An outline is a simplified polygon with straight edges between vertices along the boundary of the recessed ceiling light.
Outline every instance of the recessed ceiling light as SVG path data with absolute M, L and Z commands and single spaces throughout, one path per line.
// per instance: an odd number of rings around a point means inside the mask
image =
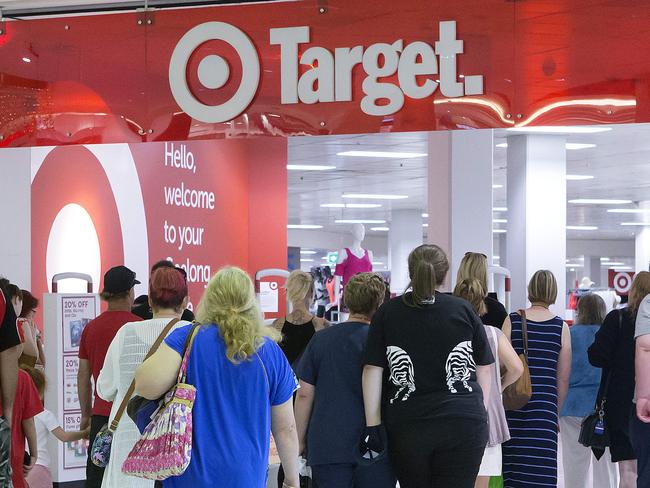
M 569 181 L 576 181 L 589 180 L 594 179 L 594 176 L 590 175 L 566 174 L 566 180 Z
M 493 210 L 495 212 L 506 212 L 508 211 L 507 207 L 494 207 Z
M 609 127 L 600 127 L 568 126 L 536 126 L 534 127 L 517 127 L 505 129 L 508 131 L 526 133 L 556 133 L 579 134 L 590 134 L 610 131 L 613 129 Z
M 351 151 L 346 151 L 337 153 L 337 156 L 357 157 L 380 158 L 414 158 L 423 157 L 427 156 L 427 153 L 396 152 L 384 151 L 369 151 L 353 150 Z
M 306 258 L 302 258 L 301 257 L 300 262 L 311 262 L 315 261 L 312 259 Z
M 621 262 L 602 262 L 601 265 L 604 266 L 623 266 L 627 263 Z
M 493 219 L 493 223 L 506 223 L 509 221 L 506 219 Z
M 317 251 L 309 250 L 301 250 L 300 253 L 302 255 L 312 255 L 317 254 Z
M 322 225 L 304 224 L 288 224 L 287 227 L 289 229 L 320 229 L 324 227 Z
M 568 150 L 579 150 L 592 148 L 596 147 L 596 144 L 584 143 L 566 143 L 565 147 L 567 151 Z
M 508 231 L 505 229 L 493 229 L 492 233 L 499 234 L 505 233 Z
M 386 220 L 372 219 L 339 219 L 334 221 L 336 222 L 334 223 L 341 224 L 357 224 L 355 223 L 364 224 L 382 224 L 386 223 Z
M 374 231 L 389 231 L 389 227 L 373 227 L 369 230 Z
M 567 225 L 566 228 L 568 230 L 585 231 L 589 231 L 598 230 L 598 226 L 585 226 L 571 225 Z
M 619 208 L 617 209 L 608 209 L 607 212 L 610 213 L 622 213 L 637 214 L 650 213 L 650 208 L 648 209 L 634 208 L 625 209 Z
M 406 199 L 409 197 L 406 195 L 402 195 L 380 194 L 343 194 L 341 198 L 365 199 L 393 200 Z
M 492 187 L 494 189 L 498 189 L 503 188 L 503 185 L 499 184 L 493 184 Z
M 288 164 L 287 167 L 288 170 L 303 171 L 323 171 L 336 169 L 336 166 L 316 165 L 308 165 L 292 164 Z
M 350 203 L 345 205 L 346 208 L 368 209 L 373 208 L 378 208 L 383 206 L 380 204 L 359 203 Z
M 623 226 L 650 226 L 650 222 L 624 222 L 620 224 Z
M 610 204 L 614 205 L 619 204 L 625 204 L 632 203 L 632 200 L 614 199 L 593 199 L 585 198 L 583 199 L 575 199 L 569 200 L 569 203 L 576 204 L 593 204 L 598 205 L 602 204 L 603 205 Z

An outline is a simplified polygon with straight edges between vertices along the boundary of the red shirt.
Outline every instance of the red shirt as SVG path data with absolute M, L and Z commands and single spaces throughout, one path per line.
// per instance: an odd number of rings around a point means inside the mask
M 23 474 L 23 470 L 25 446 L 25 435 L 23 430 L 22 421 L 32 418 L 44 410 L 37 390 L 30 376 L 22 368 L 19 372 L 14 405 L 13 409 L 11 451 L 12 477 L 14 488 L 27 488 Z
M 106 311 L 87 324 L 82 333 L 79 350 L 79 358 L 87 360 L 90 362 L 92 377 L 95 384 L 103 366 L 106 354 L 111 343 L 120 328 L 126 323 L 131 322 L 141 321 L 141 318 L 129 312 L 121 311 Z M 94 394 L 94 401 L 92 411 L 92 415 L 109 416 L 112 404 L 102 399 L 98 396 L 95 387 Z

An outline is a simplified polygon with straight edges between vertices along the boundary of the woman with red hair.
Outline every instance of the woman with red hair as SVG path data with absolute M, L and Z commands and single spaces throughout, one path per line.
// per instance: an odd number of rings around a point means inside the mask
M 172 267 L 162 267 L 154 271 L 150 278 L 149 289 L 149 301 L 154 317 L 149 320 L 127 323 L 120 329 L 109 347 L 104 364 L 97 382 L 97 391 L 99 396 L 113 404 L 109 421 L 113 421 L 134 377 L 136 369 L 142 362 L 156 340 L 173 320 L 179 319 L 188 302 L 188 292 L 187 283 L 180 271 Z M 131 488 L 149 488 L 154 486 L 153 481 L 132 477 L 122 473 L 122 464 L 140 436 L 137 427 L 127 415 L 122 415 L 114 432 L 109 461 L 104 473 L 102 487 L 110 487 L 127 486 Z M 188 321 L 177 321 L 168 333 L 183 325 L 188 325 Z

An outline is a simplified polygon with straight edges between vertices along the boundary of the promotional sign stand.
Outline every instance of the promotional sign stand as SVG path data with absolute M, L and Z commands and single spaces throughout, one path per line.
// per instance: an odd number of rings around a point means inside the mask
M 279 269 L 264 269 L 257 272 L 255 276 L 255 285 L 261 310 L 266 325 L 272 324 L 275 319 L 285 316 L 290 310 L 290 305 L 287 300 L 285 286 L 289 273 L 287 270 Z
M 77 390 L 77 374 L 79 366 L 78 352 L 82 332 L 86 325 L 99 314 L 100 301 L 96 294 L 86 293 L 44 294 L 43 305 L 47 388 L 45 395 L 45 408 L 51 411 L 66 431 L 75 431 L 80 429 L 81 413 Z M 50 469 L 54 483 L 63 483 L 85 479 L 85 470 L 88 447 L 88 440 L 83 440 L 64 443 L 59 441 L 53 436 L 49 436 L 48 447 L 51 457 Z

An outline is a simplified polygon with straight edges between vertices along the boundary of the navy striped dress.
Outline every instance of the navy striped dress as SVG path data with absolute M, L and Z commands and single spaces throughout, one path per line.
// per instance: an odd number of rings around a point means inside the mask
M 503 444 L 503 475 L 505 488 L 557 487 L 558 416 L 557 403 L 557 368 L 562 336 L 563 321 L 559 316 L 549 320 L 540 322 L 527 320 L 529 353 L 529 363 L 533 392 L 530 402 L 521 410 L 506 412 L 507 420 L 511 435 L 511 440 Z M 509 316 L 512 324 L 511 341 L 517 354 L 523 354 L 523 341 L 520 314 L 514 313 Z

